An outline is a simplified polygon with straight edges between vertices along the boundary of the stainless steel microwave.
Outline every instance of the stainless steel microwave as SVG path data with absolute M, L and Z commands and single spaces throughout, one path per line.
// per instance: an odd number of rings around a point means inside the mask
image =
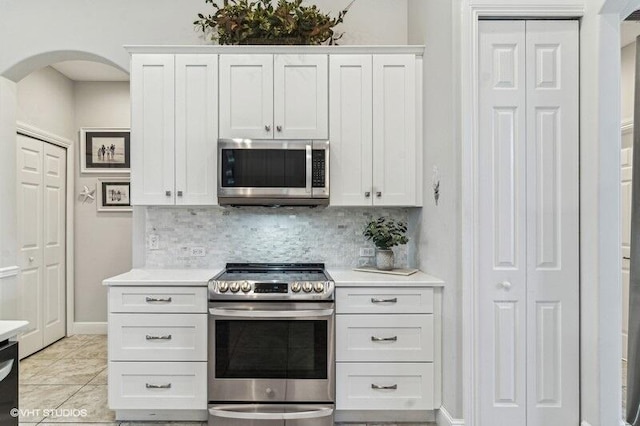
M 239 139 L 219 139 L 218 144 L 218 200 L 220 205 L 327 205 L 329 201 L 329 141 L 313 140 L 261 140 Z

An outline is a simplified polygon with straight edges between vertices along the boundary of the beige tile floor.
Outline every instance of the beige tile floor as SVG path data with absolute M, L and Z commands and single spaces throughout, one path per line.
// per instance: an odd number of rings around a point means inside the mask
M 113 410 L 109 410 L 107 404 L 107 343 L 105 335 L 75 335 L 61 340 L 46 348 L 20 361 L 20 419 L 20 425 L 60 425 L 66 423 L 76 426 L 85 425 L 120 425 L 124 426 L 141 425 L 158 425 L 165 424 L 173 426 L 200 426 L 201 423 L 145 423 L 116 422 Z

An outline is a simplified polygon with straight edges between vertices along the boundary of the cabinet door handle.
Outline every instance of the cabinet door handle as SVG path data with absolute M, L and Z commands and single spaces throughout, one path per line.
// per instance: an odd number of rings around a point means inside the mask
M 170 190 L 166 190 L 168 191 L 165 191 L 165 195 L 168 197 L 171 196 L 172 192 Z
M 172 339 L 172 335 L 170 334 L 168 335 L 162 335 L 158 336 L 150 335 L 146 335 L 146 340 L 170 340 Z
M 368 191 L 364 193 L 365 197 L 368 198 L 370 197 L 371 193 Z
M 384 386 L 375 384 L 371 384 L 371 388 L 377 390 L 396 390 L 398 386 L 396 384 L 388 386 Z
M 172 383 L 162 384 L 154 384 L 146 383 L 145 387 L 148 389 L 170 389 L 172 385 L 170 384 Z
M 381 337 L 371 336 L 371 341 L 376 342 L 390 341 L 394 341 L 394 342 L 398 340 L 398 338 L 397 336 L 389 337 Z
M 371 303 L 397 303 L 397 297 L 393 297 L 395 298 L 386 299 L 376 298 L 371 298 Z
M 381 191 L 377 191 L 376 193 L 376 197 L 380 198 L 382 196 L 382 192 Z
M 282 126 L 281 125 L 277 125 L 279 126 L 276 126 L 276 130 L 279 132 L 283 131 L 282 130 Z
M 270 132 L 271 130 L 271 126 L 269 125 L 265 125 L 265 131 Z
M 172 297 L 163 298 L 149 297 L 147 296 L 145 300 L 146 300 L 147 303 L 159 302 L 160 303 L 171 303 L 172 301 Z
M 177 195 L 178 197 L 182 197 L 183 195 L 183 191 L 177 191 Z

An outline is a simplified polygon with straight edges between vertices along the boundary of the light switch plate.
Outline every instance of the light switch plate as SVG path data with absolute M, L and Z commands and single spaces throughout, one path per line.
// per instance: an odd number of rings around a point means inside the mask
M 206 253 L 206 251 L 204 247 L 191 247 L 191 256 L 194 257 L 204 257 Z
M 148 246 L 150 250 L 158 250 L 159 248 L 159 236 L 156 234 L 150 234 L 148 238 Z
M 362 257 L 373 257 L 375 254 L 375 252 L 373 248 L 367 247 L 361 247 L 360 250 L 359 256 Z

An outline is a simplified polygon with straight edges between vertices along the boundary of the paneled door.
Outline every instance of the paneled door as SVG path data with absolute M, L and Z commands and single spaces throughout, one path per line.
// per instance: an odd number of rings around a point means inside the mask
M 633 148 L 629 147 L 621 149 L 621 228 L 622 226 L 621 235 L 622 245 L 621 249 L 622 257 L 622 273 L 623 291 L 622 310 L 623 314 L 622 323 L 622 355 L 623 359 L 627 359 L 628 342 L 629 304 L 630 255 L 631 219 L 632 183 L 632 168 Z M 627 136 L 623 134 L 623 139 Z
M 20 338 L 20 357 L 22 358 L 64 337 L 66 330 L 65 322 L 66 264 L 66 150 L 23 135 L 17 135 L 17 205 L 19 265 L 21 269 L 21 278 L 19 294 L 19 307 L 20 317 L 29 321 L 29 327 Z
M 579 423 L 579 289 L 578 82 L 578 21 L 481 21 L 479 28 L 479 125 L 477 182 L 479 207 L 477 229 L 478 265 L 478 387 L 480 425 L 528 425 L 553 426 Z

